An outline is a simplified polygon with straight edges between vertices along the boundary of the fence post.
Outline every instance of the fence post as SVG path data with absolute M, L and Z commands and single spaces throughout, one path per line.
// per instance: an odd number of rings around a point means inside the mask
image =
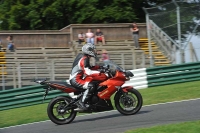
M 46 34 L 44 34 L 43 39 L 44 40 L 43 43 L 44 41 L 43 45 L 44 43 L 43 47 L 46 47 Z
M 18 88 L 21 88 L 22 87 L 21 82 L 21 68 L 20 63 L 17 63 L 17 67 L 18 77 Z
M 142 56 L 142 67 L 145 68 L 146 67 L 145 62 L 145 54 L 143 52 L 141 56 Z
M 55 61 L 53 59 L 51 62 L 51 70 L 50 68 L 51 74 L 51 79 L 54 80 L 55 80 L 55 69 L 54 65 Z
M 132 57 L 133 69 L 136 69 L 136 56 L 135 49 L 133 47 Z
M 174 3 L 176 7 L 177 19 L 177 28 L 178 38 L 178 42 L 180 49 L 180 57 L 181 63 L 185 63 L 185 54 L 181 41 L 181 29 L 180 14 L 180 8 L 178 4 L 177 4 L 175 0 L 173 0 Z
M 37 67 L 38 66 L 36 61 L 35 66 L 35 78 L 37 79 L 38 78 L 38 74 Z
M 2 65 L 1 69 L 2 67 L 1 71 L 2 69 L 2 89 L 5 90 L 5 84 L 4 71 L 4 65 L 2 63 L 1 67 Z
M 125 54 L 121 53 L 121 60 L 122 68 L 126 69 L 125 68 L 124 63 L 124 55 Z
M 149 53 L 150 61 L 150 67 L 153 67 L 154 65 L 153 60 L 153 58 L 152 55 L 153 57 L 152 52 L 151 39 L 150 29 L 151 31 L 150 26 L 151 23 L 150 22 L 148 13 L 146 11 L 146 24 L 147 30 L 148 44 Z
M 16 88 L 17 88 L 16 81 L 16 70 L 15 72 L 16 63 L 15 66 L 13 68 L 13 87 Z

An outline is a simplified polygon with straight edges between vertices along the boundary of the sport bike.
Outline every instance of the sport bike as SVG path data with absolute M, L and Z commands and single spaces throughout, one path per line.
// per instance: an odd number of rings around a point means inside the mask
M 77 111 L 78 106 L 78 102 L 82 97 L 85 90 L 84 89 L 76 88 L 72 86 L 67 82 L 53 81 L 49 81 L 40 79 L 36 79 L 35 82 L 45 86 L 44 89 L 45 89 L 44 100 L 50 90 L 55 90 L 55 89 L 59 90 L 68 95 L 59 96 L 52 99 L 49 103 L 47 109 L 47 113 L 50 120 L 55 123 L 60 125 L 63 124 L 67 124 L 71 122 L 76 118 L 77 112 L 82 113 L 86 113 L 99 112 L 113 110 L 113 104 L 119 112 L 124 115 L 132 115 L 137 113 L 141 109 L 143 102 L 142 97 L 138 90 L 135 89 L 131 86 L 126 86 L 122 87 L 122 85 L 132 77 L 134 76 L 132 72 L 125 70 L 113 62 L 109 62 L 111 63 L 99 70 L 100 74 L 104 73 L 108 75 L 107 78 L 103 78 L 99 81 L 96 81 L 96 91 L 94 92 L 87 105 L 89 105 L 89 109 L 86 111 Z

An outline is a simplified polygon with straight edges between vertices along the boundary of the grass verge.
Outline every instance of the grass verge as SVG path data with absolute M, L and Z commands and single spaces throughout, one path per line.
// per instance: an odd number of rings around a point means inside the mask
M 198 98 L 200 97 L 200 93 L 199 88 L 200 81 L 196 81 L 194 82 L 189 82 L 178 84 L 168 85 L 164 86 L 152 87 L 147 89 L 143 89 L 139 90 L 143 97 L 144 104 L 142 105 L 146 105 L 160 103 L 176 101 L 189 99 Z M 0 128 L 5 127 L 34 122 L 49 120 L 46 112 L 47 104 L 39 104 L 41 105 L 37 105 L 19 108 L 1 111 L 0 112 Z

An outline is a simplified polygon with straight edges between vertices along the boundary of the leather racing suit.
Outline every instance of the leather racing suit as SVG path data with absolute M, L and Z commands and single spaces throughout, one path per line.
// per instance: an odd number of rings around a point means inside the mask
M 70 79 L 69 80 L 71 85 L 77 88 L 82 89 L 87 89 L 84 93 L 83 98 L 82 96 L 82 101 L 83 103 L 87 103 L 90 98 L 91 97 L 93 92 L 95 91 L 96 87 L 94 83 L 91 81 L 102 81 L 107 79 L 107 76 L 103 73 L 100 74 L 100 72 L 96 70 L 100 69 L 100 66 L 91 66 L 90 64 L 90 60 L 91 56 L 90 55 L 79 53 L 81 54 L 78 54 L 73 63 L 72 70 L 70 75 Z

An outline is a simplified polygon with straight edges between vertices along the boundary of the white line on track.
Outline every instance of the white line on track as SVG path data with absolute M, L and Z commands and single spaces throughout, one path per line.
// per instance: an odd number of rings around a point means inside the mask
M 200 98 L 195 98 L 197 99 L 191 99 L 178 101 L 168 102 L 155 104 L 147 105 L 141 107 L 146 107 L 158 105 L 162 105 L 172 103 L 176 103 L 189 101 L 200 100 Z M 1 128 L 0 129 L 5 129 L 15 127 L 23 126 L 33 124 L 41 123 L 50 121 L 51 120 L 47 120 L 45 121 L 35 122 L 31 123 L 18 125 L 14 126 L 12 126 Z M 116 110 L 112 110 L 111 111 L 107 111 L 96 113 L 90 114 L 80 115 L 76 117 L 81 117 L 90 115 L 94 115 L 104 113 L 118 111 Z

